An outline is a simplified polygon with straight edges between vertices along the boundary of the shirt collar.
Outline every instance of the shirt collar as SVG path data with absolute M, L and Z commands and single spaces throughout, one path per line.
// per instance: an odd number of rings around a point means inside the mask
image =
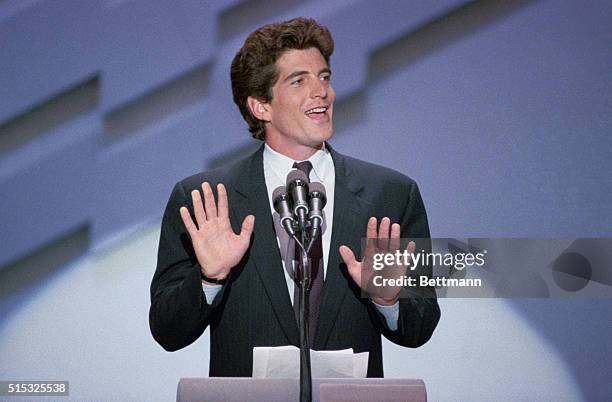
M 324 143 L 323 147 L 310 157 L 307 160 L 311 162 L 313 166 L 313 171 L 311 174 L 311 180 L 315 177 L 319 179 L 324 185 L 325 182 L 330 180 L 333 173 L 333 161 L 330 153 Z M 301 161 L 296 161 L 274 150 L 266 143 L 263 154 L 264 162 L 269 166 L 276 176 L 283 181 L 288 173 L 293 169 L 294 162 L 303 162 Z M 313 172 L 316 176 L 312 176 Z

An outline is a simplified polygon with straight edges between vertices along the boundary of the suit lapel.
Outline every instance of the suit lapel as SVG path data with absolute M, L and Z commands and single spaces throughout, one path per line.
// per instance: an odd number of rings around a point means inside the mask
M 252 245 L 250 251 L 253 264 L 263 283 L 267 296 L 270 300 L 278 320 L 290 343 L 299 345 L 299 337 L 297 325 L 287 288 L 271 214 L 263 168 L 263 146 L 246 161 L 246 166 L 239 170 L 234 187 L 237 195 L 230 205 L 235 217 L 235 227 L 239 230 L 241 223 L 245 216 L 252 214 L 256 216 Z
M 367 203 L 358 196 L 363 188 L 363 184 L 359 178 L 352 174 L 343 156 L 337 153 L 327 144 L 334 162 L 335 176 L 335 187 L 332 235 L 323 298 L 321 302 L 319 322 L 313 345 L 314 349 L 323 349 L 326 343 L 348 289 L 347 281 L 352 281 L 343 262 L 338 250 L 341 245 L 348 245 L 357 256 L 360 251 L 360 239 L 365 236 L 367 216 L 369 208 Z

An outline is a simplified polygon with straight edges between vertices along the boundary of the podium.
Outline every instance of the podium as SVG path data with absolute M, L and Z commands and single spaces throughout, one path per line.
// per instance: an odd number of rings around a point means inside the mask
M 177 402 L 286 402 L 299 401 L 299 379 L 293 379 L 234 377 L 214 377 L 212 378 L 180 378 L 177 389 Z M 427 400 L 425 383 L 421 380 L 414 379 L 357 378 L 313 378 L 312 391 L 313 402 L 423 402 Z

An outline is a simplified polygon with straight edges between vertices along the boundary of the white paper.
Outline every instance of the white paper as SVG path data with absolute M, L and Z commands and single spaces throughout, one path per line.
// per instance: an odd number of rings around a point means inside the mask
M 367 374 L 368 358 L 368 352 L 355 354 L 352 349 L 334 351 L 311 351 L 312 378 L 365 378 Z M 294 346 L 283 346 L 279 347 L 255 347 L 253 353 L 253 378 L 294 378 L 299 379 L 300 367 L 300 349 Z
M 369 352 L 363 352 L 361 353 L 357 353 L 353 355 L 354 360 L 353 367 L 353 378 L 366 378 L 367 374 L 369 354 Z

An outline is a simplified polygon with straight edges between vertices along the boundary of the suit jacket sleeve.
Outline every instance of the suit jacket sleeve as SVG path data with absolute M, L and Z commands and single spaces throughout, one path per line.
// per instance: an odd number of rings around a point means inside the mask
M 175 351 L 192 343 L 201 335 L 214 316 L 216 308 L 221 302 L 226 285 L 222 289 L 211 304 L 207 302 L 202 289 L 200 269 L 192 247 L 190 238 L 183 224 L 179 211 L 181 206 L 188 206 L 189 210 L 193 211 L 191 197 L 186 197 L 186 191 L 179 182 L 174 188 L 165 210 L 162 222 L 158 254 L 157 267 L 151 285 L 151 305 L 149 313 L 149 322 L 151 331 L 154 338 L 163 348 L 169 351 Z
M 437 302 L 435 289 L 431 287 L 413 287 L 404 289 L 400 294 L 399 305 L 400 306 L 397 330 L 393 331 L 389 330 L 382 317 L 382 332 L 384 336 L 394 343 L 404 346 L 416 348 L 427 342 L 431 337 L 440 317 L 440 310 Z M 417 184 L 412 181 L 409 186 L 408 203 L 404 214 L 400 221 L 402 238 L 423 239 L 425 251 L 431 250 L 430 235 L 426 212 Z M 417 274 L 432 276 L 432 267 L 421 267 Z

